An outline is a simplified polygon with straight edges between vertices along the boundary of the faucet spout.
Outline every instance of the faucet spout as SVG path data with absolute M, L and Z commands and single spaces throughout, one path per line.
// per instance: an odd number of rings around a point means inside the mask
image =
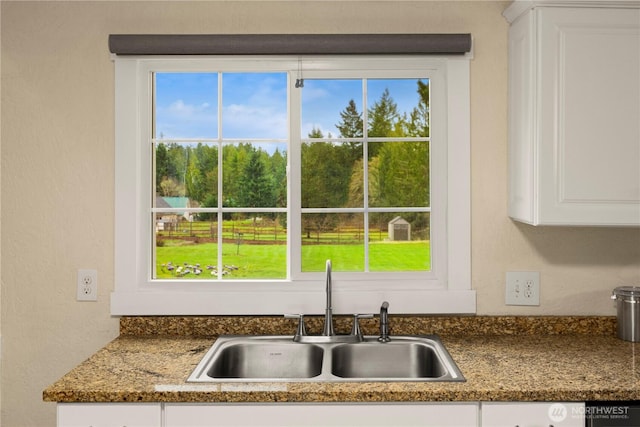
M 323 331 L 323 336 L 331 336 L 335 335 L 333 326 L 332 313 L 332 280 L 331 276 L 332 272 L 332 267 L 331 260 L 326 260 L 326 300 L 325 319 Z

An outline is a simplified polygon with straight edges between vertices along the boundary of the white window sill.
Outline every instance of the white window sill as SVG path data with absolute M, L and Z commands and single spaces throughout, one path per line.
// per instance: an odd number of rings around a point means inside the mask
M 217 315 L 243 315 L 324 314 L 326 297 L 324 290 L 310 291 L 291 291 L 238 292 L 223 292 L 217 291 L 190 293 L 186 292 L 159 292 L 111 293 L 111 315 L 127 315 L 134 312 L 138 315 L 209 315 L 213 312 Z M 476 290 L 422 290 L 348 291 L 334 290 L 332 297 L 334 314 L 360 314 L 377 313 L 382 302 L 390 301 L 389 312 L 393 314 L 413 314 L 418 313 L 441 314 L 476 314 Z

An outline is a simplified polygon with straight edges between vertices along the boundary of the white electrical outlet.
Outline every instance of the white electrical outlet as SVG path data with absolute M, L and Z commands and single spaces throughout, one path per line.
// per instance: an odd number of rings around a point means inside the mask
M 540 272 L 506 272 L 506 282 L 505 305 L 520 305 L 537 306 L 539 305 L 540 289 Z
M 97 301 L 97 288 L 98 284 L 97 277 L 97 270 L 87 269 L 79 269 L 77 273 L 77 301 Z

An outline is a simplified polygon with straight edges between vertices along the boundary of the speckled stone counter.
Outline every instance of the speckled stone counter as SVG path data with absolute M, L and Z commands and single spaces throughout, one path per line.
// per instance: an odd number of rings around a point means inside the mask
M 43 396 L 46 401 L 69 402 L 351 402 L 410 401 L 574 401 L 597 400 L 640 400 L 640 345 L 615 338 L 615 317 L 449 317 L 437 318 L 393 317 L 394 334 L 438 334 L 467 380 L 463 383 L 432 382 L 354 383 L 246 383 L 198 384 L 186 383 L 186 379 L 219 334 L 291 334 L 294 323 L 277 318 L 125 318 L 121 320 L 121 335 L 45 390 Z M 363 322 L 366 334 L 375 334 L 374 323 Z M 311 330 L 321 323 L 311 318 Z

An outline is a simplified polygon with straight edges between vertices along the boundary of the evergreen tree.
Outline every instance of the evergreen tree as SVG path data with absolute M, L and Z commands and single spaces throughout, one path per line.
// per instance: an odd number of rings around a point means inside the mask
M 357 107 L 354 100 L 352 98 L 349 102 L 347 107 L 340 113 L 341 119 L 341 123 L 337 124 L 336 127 L 340 132 L 340 136 L 343 138 L 361 138 L 363 135 L 363 123 L 362 114 L 358 112 Z
M 166 166 L 166 174 L 167 178 L 172 178 L 173 180 L 184 188 L 187 169 L 187 159 L 188 155 L 187 153 L 188 149 L 176 143 L 171 143 L 166 146 L 167 161 Z
M 230 144 L 223 146 L 223 205 L 226 207 L 235 207 L 239 206 L 239 194 L 241 190 L 241 178 L 243 175 L 250 156 L 250 153 L 253 149 L 252 144 L 237 144 Z
M 363 123 L 362 114 L 358 111 L 354 100 L 352 98 L 345 109 L 340 114 L 342 121 L 335 126 L 340 132 L 340 137 L 345 138 L 363 138 Z M 352 168 L 354 163 L 361 159 L 363 154 L 362 143 L 358 141 L 348 141 L 344 143 L 346 149 L 345 152 L 345 161 L 351 165 L 350 168 Z
M 395 125 L 400 117 L 398 112 L 397 105 L 390 95 L 388 88 L 384 90 L 379 101 L 374 104 L 369 111 L 369 122 L 368 137 L 387 137 L 394 136 Z
M 155 172 L 156 192 L 162 194 L 161 185 L 162 182 L 169 177 L 168 173 L 169 169 L 169 161 L 167 153 L 166 145 L 162 143 L 156 144 L 155 157 Z
M 379 151 L 378 162 L 378 195 L 377 206 L 429 206 L 429 185 L 428 142 L 395 142 L 384 144 Z
M 408 122 L 408 128 L 407 132 L 408 136 L 423 137 L 427 137 L 430 135 L 429 114 L 429 103 L 430 99 L 429 90 L 429 82 L 425 83 L 419 79 L 417 82 L 418 88 L 417 90 L 419 99 L 418 104 L 412 111 L 410 115 L 410 119 Z
M 287 161 L 286 152 L 284 156 L 277 148 L 269 160 L 270 168 L 270 173 L 272 177 L 272 183 L 274 190 L 275 203 L 277 207 L 287 207 Z
M 323 132 L 319 129 L 314 126 L 311 131 L 308 135 L 309 138 L 324 138 Z
M 261 155 L 261 150 L 254 150 L 250 155 L 249 159 L 239 180 L 240 182 L 238 198 L 241 206 L 246 207 L 273 207 L 274 205 L 272 186 Z

